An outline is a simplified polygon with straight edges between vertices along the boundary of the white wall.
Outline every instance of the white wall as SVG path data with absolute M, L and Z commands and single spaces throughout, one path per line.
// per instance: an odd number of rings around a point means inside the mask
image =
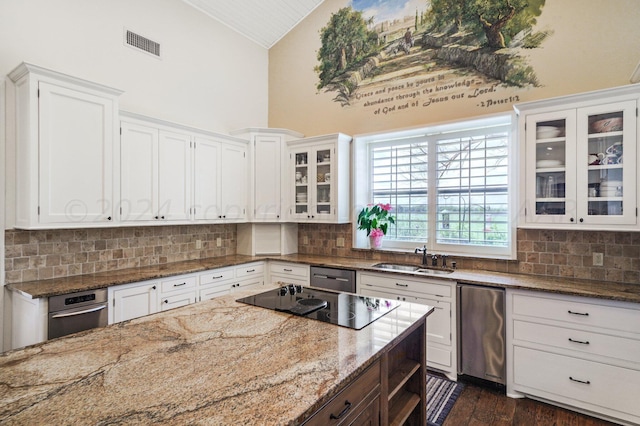
M 268 116 L 268 51 L 179 0 L 0 0 L 0 75 L 4 76 L 23 61 L 123 90 L 120 100 L 121 109 L 222 133 L 244 127 L 266 127 Z M 159 60 L 122 44 L 124 27 L 161 43 L 163 58 Z

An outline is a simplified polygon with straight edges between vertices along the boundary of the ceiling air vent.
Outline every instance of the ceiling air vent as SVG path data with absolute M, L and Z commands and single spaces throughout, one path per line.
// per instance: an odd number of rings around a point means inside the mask
M 161 57 L 160 50 L 160 44 L 150 39 L 135 33 L 129 30 L 125 29 L 125 44 L 132 47 L 139 49 L 147 53 L 159 58 Z

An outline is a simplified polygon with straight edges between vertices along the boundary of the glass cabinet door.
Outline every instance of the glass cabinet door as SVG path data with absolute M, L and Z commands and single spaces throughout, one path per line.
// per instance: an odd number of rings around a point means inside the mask
M 636 146 L 636 132 L 635 101 L 629 101 L 578 110 L 578 151 L 577 155 L 578 177 L 577 181 L 579 198 L 578 215 L 578 222 L 604 224 L 636 224 L 636 172 L 635 168 Z
M 294 168 L 294 185 L 295 189 L 294 194 L 294 216 L 301 216 L 306 217 L 310 213 L 309 206 L 310 197 L 309 190 L 310 180 L 309 171 L 309 151 L 294 152 L 294 159 L 295 163 Z
M 572 176 L 575 172 L 575 111 L 570 111 L 566 113 L 554 113 L 534 115 L 527 117 L 526 126 L 527 153 L 528 165 L 533 173 L 527 172 L 528 179 L 527 186 L 527 199 L 535 200 L 532 206 L 534 214 L 528 214 L 529 220 L 535 222 L 559 223 L 572 222 L 575 210 L 575 187 Z
M 331 214 L 332 190 L 331 174 L 332 168 L 332 150 L 330 145 L 326 147 L 319 147 L 316 151 L 315 159 L 316 161 L 315 167 L 316 173 L 316 184 L 315 214 L 319 216 L 315 217 L 320 220 Z

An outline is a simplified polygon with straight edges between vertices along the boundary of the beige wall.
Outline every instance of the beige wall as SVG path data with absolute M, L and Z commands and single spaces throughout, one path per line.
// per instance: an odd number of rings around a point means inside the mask
M 121 109 L 187 125 L 224 133 L 240 128 L 267 125 L 268 67 L 268 51 L 179 0 L 1 0 L 0 5 L 0 75 L 5 75 L 23 61 L 123 90 L 120 102 Z M 124 45 L 123 40 L 124 27 L 161 43 L 162 60 Z
M 327 23 L 332 13 L 349 3 L 344 0 L 327 0 L 269 51 L 269 126 L 295 129 L 309 136 L 340 131 L 352 135 L 390 129 L 402 128 L 510 111 L 513 103 L 540 99 L 629 84 L 629 79 L 640 59 L 640 8 L 637 0 L 547 0 L 534 31 L 551 29 L 555 32 L 537 49 L 528 49 L 521 52 L 525 59 L 534 69 L 542 86 L 533 88 L 519 88 L 497 87 L 495 92 L 474 98 L 389 113 L 385 115 L 375 115 L 373 107 L 354 106 L 344 107 L 332 100 L 336 94 L 316 91 L 318 78 L 313 68 L 318 64 L 316 56 L 320 45 L 320 31 Z M 483 108 L 482 101 L 512 99 L 506 103 Z

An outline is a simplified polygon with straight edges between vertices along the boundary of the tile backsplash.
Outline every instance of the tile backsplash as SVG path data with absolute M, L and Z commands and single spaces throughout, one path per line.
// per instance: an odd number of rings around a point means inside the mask
M 517 260 L 498 260 L 449 256 L 449 262 L 456 261 L 458 268 L 488 270 L 492 271 L 602 280 L 608 281 L 640 284 L 640 233 L 603 231 L 564 231 L 519 229 L 517 235 Z M 419 263 L 418 255 L 389 251 L 381 250 L 377 251 L 352 248 L 351 224 L 332 225 L 300 224 L 298 233 L 299 253 L 304 254 L 330 255 L 409 263 Z M 603 253 L 603 266 L 593 266 L 593 253 Z M 344 247 L 336 247 L 338 238 L 345 239 Z
M 61 230 L 41 230 L 35 231 L 9 230 L 5 231 L 5 273 L 6 283 L 13 283 L 61 277 L 128 268 L 161 264 L 202 258 L 222 256 L 236 253 L 237 240 L 236 225 L 199 225 L 107 228 L 95 229 Z M 217 247 L 217 238 L 221 238 L 221 246 Z M 199 239 L 201 248 L 196 248 Z
M 235 254 L 237 245 L 236 224 L 223 225 L 185 225 L 94 229 L 33 231 L 7 230 L 5 234 L 5 255 L 6 283 L 13 283 L 83 274 Z M 601 231 L 564 231 L 519 229 L 517 236 L 517 260 L 500 260 L 449 256 L 449 263 L 456 260 L 458 268 L 590 279 L 640 284 L 640 233 Z M 298 251 L 302 254 L 324 255 L 407 263 L 419 262 L 419 255 L 383 250 L 378 251 L 352 248 L 351 224 L 300 224 L 298 228 Z M 603 266 L 593 266 L 593 253 L 603 253 Z M 196 248 L 197 240 L 201 240 L 201 248 Z M 216 243 L 219 237 L 222 243 L 220 248 Z

